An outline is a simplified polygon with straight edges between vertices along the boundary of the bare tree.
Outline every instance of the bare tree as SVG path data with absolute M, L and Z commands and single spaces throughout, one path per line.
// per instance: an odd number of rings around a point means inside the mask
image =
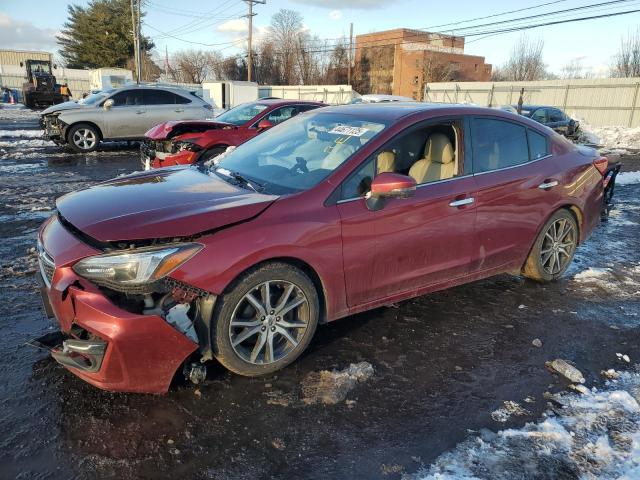
M 563 68 L 562 66 L 560 77 L 564 79 L 574 79 L 591 78 L 594 74 L 582 64 L 583 57 L 572 58 Z
M 303 16 L 298 12 L 293 10 L 281 9 L 272 16 L 271 23 L 269 29 L 269 36 L 273 43 L 278 46 L 281 67 L 281 76 L 280 80 L 285 84 L 293 84 L 297 83 L 296 66 L 296 53 L 299 42 L 299 34 L 303 28 Z
M 218 70 L 216 66 L 222 62 L 222 56 L 217 52 L 213 51 L 191 50 L 180 51 L 173 55 L 172 60 L 171 75 L 175 81 L 187 83 L 201 83 L 208 78 L 212 78 Z
M 514 46 L 511 52 L 510 57 L 501 70 L 505 77 L 505 80 L 516 81 L 528 81 L 544 79 L 546 75 L 546 70 L 543 58 L 543 54 L 544 42 L 540 39 L 534 40 L 530 40 L 526 35 L 522 35 Z
M 636 77 L 640 76 L 640 28 L 634 33 L 630 32 L 626 39 L 622 38 L 620 47 L 614 58 L 611 70 L 611 75 L 614 77 Z

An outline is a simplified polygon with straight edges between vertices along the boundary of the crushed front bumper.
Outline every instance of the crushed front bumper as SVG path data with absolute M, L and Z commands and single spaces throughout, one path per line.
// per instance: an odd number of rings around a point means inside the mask
M 53 313 L 66 339 L 61 345 L 51 348 L 52 357 L 77 376 L 98 388 L 113 391 L 148 393 L 163 393 L 167 391 L 175 373 L 183 362 L 197 349 L 198 345 L 157 315 L 136 314 L 122 309 L 115 305 L 93 284 L 76 275 L 71 266 L 75 261 L 69 256 L 85 253 L 91 248 L 82 243 L 64 228 L 57 219 L 46 223 L 40 234 L 42 249 L 48 257 L 40 257 L 41 264 L 55 260 L 55 267 L 52 271 L 47 265 L 43 265 L 40 273 L 43 277 L 45 301 L 49 302 Z
M 141 163 L 144 170 L 150 170 L 148 169 L 193 164 L 199 152 L 193 152 L 188 150 L 184 150 L 176 152 L 172 151 L 172 146 L 166 144 L 169 142 L 160 142 L 146 141 L 141 143 L 140 151 Z
M 44 115 L 41 117 L 40 124 L 41 127 L 44 131 L 44 138 L 48 140 L 52 140 L 56 141 L 62 139 L 63 135 L 63 127 L 58 119 L 56 115 Z

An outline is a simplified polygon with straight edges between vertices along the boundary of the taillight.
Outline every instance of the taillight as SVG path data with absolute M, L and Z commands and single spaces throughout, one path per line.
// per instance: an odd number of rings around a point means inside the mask
M 608 166 L 608 158 L 603 156 L 601 156 L 593 161 L 593 164 L 596 169 L 600 172 L 602 176 L 605 176 Z

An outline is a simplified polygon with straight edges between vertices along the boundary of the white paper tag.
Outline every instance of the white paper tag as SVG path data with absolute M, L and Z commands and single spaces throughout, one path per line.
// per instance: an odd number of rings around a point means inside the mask
M 359 127 L 355 127 L 344 125 L 337 125 L 330 131 L 328 133 L 340 135 L 345 135 L 359 137 L 366 133 L 370 129 Z

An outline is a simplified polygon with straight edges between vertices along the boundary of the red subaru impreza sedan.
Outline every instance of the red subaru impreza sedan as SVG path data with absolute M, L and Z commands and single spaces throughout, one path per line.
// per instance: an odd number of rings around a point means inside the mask
M 41 228 L 38 245 L 44 296 L 65 337 L 52 351 L 55 359 L 84 380 L 106 390 L 164 393 L 178 370 L 195 380 L 202 377 L 204 363 L 214 358 L 231 371 L 248 376 L 271 374 L 294 361 L 311 341 L 317 325 L 369 309 L 504 272 L 520 273 L 539 282 L 557 279 L 567 269 L 579 244 L 585 241 L 599 221 L 607 159 L 586 148 L 575 146 L 543 125 L 510 113 L 477 107 L 395 103 L 330 107 L 304 113 L 207 164 L 150 171 L 116 179 L 59 198 L 56 213 Z
M 230 146 L 237 146 L 276 125 L 290 119 L 303 112 L 325 106 L 325 104 L 313 101 L 297 100 L 265 99 L 254 102 L 243 104 L 221 114 L 214 120 L 196 120 L 170 121 L 158 124 L 147 132 L 141 146 L 141 159 L 144 169 L 193 164 L 196 160 L 205 161 L 223 152 Z

